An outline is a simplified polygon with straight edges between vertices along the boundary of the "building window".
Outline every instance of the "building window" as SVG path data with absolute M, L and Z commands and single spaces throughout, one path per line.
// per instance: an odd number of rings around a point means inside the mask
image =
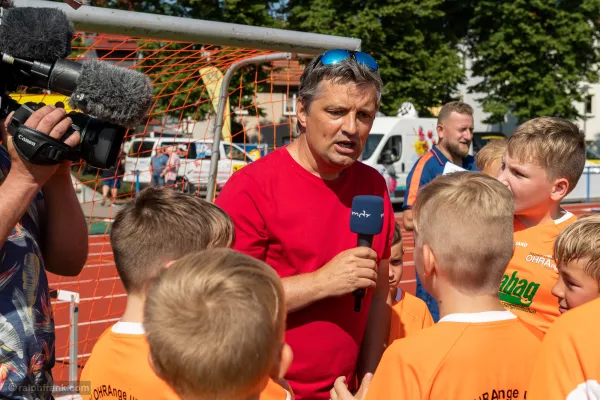
M 594 96 L 592 95 L 587 95 L 585 98 L 584 107 L 585 105 L 585 113 L 586 115 L 590 115 L 593 114 L 593 102 Z
M 283 95 L 283 115 L 290 116 L 295 116 L 296 114 L 296 108 L 297 94 L 294 93 L 289 96 L 285 93 Z

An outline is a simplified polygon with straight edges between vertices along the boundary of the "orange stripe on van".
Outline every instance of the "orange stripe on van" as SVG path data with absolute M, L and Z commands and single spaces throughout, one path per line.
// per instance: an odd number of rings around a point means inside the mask
M 427 161 L 433 157 L 433 153 L 430 151 L 419 159 L 417 163 L 411 179 L 410 185 L 408 191 L 407 206 L 412 206 L 416 198 L 419 189 L 422 173 Z

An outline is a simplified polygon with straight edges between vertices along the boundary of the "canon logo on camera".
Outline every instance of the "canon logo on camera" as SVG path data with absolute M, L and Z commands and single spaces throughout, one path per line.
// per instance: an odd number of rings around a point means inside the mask
M 36 143 L 33 141 L 24 137 L 22 134 L 19 134 L 17 137 L 21 140 L 28 144 L 32 146 L 36 146 Z

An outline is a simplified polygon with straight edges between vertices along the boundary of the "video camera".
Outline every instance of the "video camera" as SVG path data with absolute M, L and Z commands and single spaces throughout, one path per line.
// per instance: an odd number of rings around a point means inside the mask
M 15 111 L 8 126 L 15 148 L 23 158 L 32 163 L 44 165 L 57 164 L 65 160 L 78 161 L 82 159 L 95 168 L 108 169 L 115 165 L 128 127 L 132 127 L 145 117 L 152 103 L 152 88 L 148 79 L 144 74 L 97 60 L 90 60 L 80 63 L 66 59 L 71 52 L 71 43 L 74 32 L 71 24 L 66 15 L 59 9 L 22 7 L 7 9 L 0 7 L 0 119 L 6 118 L 11 112 Z M 83 111 L 68 114 L 73 121 L 71 128 L 60 141 L 25 126 L 25 122 L 33 112 L 42 107 L 43 103 L 28 103 L 21 105 L 7 94 L 21 86 L 36 87 L 69 96 L 69 102 L 72 108 Z M 79 145 L 73 148 L 63 143 L 74 131 L 80 131 L 81 137 Z

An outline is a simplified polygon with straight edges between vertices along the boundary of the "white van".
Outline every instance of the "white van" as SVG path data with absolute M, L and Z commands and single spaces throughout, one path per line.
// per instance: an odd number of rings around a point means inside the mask
M 406 178 L 416 161 L 432 147 L 437 139 L 436 127 L 437 119 L 431 118 L 383 117 L 376 117 L 361 156 L 362 162 L 375 168 L 379 167 L 383 150 L 390 150 L 394 161 L 393 165 L 397 176 L 397 183 L 395 195 L 392 199 L 393 202 L 402 202 L 404 193 L 406 189 Z
M 199 189 L 205 189 L 207 185 L 210 166 L 210 159 L 212 152 L 212 140 L 200 140 L 189 138 L 177 138 L 168 137 L 134 139 L 131 143 L 125 161 L 125 174 L 123 180 L 127 182 L 135 182 L 137 170 L 139 174 L 139 180 L 141 187 L 151 183 L 151 161 L 159 149 L 166 146 L 176 146 L 181 159 L 177 180 L 185 182 L 187 191 L 195 192 Z M 217 177 L 217 186 L 222 187 L 231 175 L 231 174 L 255 159 L 244 151 L 239 145 L 221 141 L 220 146 L 220 156 Z

